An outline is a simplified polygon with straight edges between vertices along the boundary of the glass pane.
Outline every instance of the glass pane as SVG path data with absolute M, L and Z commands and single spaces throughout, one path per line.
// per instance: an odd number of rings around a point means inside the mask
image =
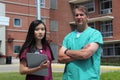
M 15 24 L 16 26 L 20 26 L 20 19 L 15 19 Z
M 19 46 L 14 46 L 14 53 L 19 53 L 20 52 L 20 48 L 22 47 Z
M 111 48 L 109 47 L 106 48 L 103 48 L 103 55 L 105 56 L 109 56 L 114 55 L 112 46 Z
M 94 5 L 94 1 L 92 1 L 83 5 L 88 9 L 88 12 L 90 12 L 94 11 L 95 7 Z
M 45 0 L 39 0 L 41 1 L 40 4 L 41 7 L 45 7 Z
M 115 45 L 115 55 L 120 55 L 120 43 L 116 44 Z
M 113 32 L 112 21 L 104 21 L 106 22 L 101 22 L 100 25 L 100 30 L 102 33 L 103 37 L 109 37 L 113 35 Z
M 1 50 L 1 40 L 0 42 L 0 52 Z
M 100 0 L 100 13 L 103 14 L 107 14 L 112 12 L 112 0 L 107 0 L 103 1 L 105 0 Z

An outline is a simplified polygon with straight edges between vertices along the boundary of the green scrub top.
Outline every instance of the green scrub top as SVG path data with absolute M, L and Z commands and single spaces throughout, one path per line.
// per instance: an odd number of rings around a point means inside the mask
M 77 60 L 67 63 L 66 64 L 63 76 L 63 80 L 100 80 L 100 62 L 101 50 L 102 52 L 101 48 L 101 44 L 103 44 L 103 41 L 101 33 L 97 30 L 90 27 L 88 27 L 88 28 L 83 31 L 83 32 L 78 34 L 77 30 L 74 31 L 70 33 L 64 38 L 63 43 L 62 45 L 68 49 L 73 50 L 79 50 L 83 48 L 84 48 L 85 45 L 90 43 L 95 42 L 99 44 L 100 45 L 98 50 L 88 59 L 84 60 Z

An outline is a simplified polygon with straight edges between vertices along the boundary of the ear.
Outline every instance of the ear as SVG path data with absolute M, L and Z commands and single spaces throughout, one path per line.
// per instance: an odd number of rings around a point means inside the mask
M 89 19 L 89 16 L 87 16 L 87 19 Z
M 89 16 L 87 16 L 87 21 L 89 21 Z

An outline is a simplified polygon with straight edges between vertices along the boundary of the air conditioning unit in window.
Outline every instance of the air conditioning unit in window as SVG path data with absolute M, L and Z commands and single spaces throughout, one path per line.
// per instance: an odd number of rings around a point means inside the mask
M 110 9 L 105 10 L 101 11 L 101 14 L 108 14 L 112 12 L 112 10 Z

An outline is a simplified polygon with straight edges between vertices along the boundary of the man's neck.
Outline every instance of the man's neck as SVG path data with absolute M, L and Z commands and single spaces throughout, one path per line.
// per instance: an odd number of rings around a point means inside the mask
M 89 26 L 87 25 L 77 25 L 77 30 L 78 32 L 82 32 Z

